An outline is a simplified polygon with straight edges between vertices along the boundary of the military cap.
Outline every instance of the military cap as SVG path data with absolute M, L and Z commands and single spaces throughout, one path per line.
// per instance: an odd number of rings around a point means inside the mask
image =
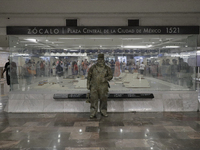
M 104 59 L 104 54 L 98 54 L 98 59 Z

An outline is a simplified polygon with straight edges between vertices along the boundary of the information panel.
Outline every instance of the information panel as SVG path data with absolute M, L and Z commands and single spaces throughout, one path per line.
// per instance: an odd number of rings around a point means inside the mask
M 7 26 L 7 35 L 118 35 L 147 34 L 199 34 L 199 26 L 142 26 L 136 27 L 116 26 L 103 26 L 97 27 L 99 26 L 71 27 L 67 27 L 57 26 L 59 27 L 51 26 Z

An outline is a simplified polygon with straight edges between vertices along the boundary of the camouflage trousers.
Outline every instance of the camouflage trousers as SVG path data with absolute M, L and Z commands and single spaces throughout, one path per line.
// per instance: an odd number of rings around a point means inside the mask
M 100 100 L 100 104 L 99 106 L 100 112 L 104 114 L 105 113 L 107 113 L 107 103 L 108 91 L 108 87 L 102 88 L 104 87 L 100 87 L 98 88 L 91 88 L 90 93 L 90 104 L 91 102 L 90 109 L 90 114 L 95 116 L 97 114 L 98 110 L 98 100 Z

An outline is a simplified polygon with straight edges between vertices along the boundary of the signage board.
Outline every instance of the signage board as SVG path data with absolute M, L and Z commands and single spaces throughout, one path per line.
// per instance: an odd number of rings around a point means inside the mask
M 137 34 L 135 35 L 140 35 L 163 34 L 199 34 L 199 26 L 139 26 L 135 27 L 119 26 L 81 26 L 77 27 L 49 26 L 7 26 L 7 35 L 132 35 Z

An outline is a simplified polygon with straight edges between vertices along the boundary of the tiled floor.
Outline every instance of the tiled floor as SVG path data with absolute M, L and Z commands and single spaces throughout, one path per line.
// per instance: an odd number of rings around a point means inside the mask
M 5 94 L 2 93 L 0 112 L 0 149 L 11 149 L 16 150 L 20 149 L 51 150 L 119 150 L 200 150 L 200 113 L 196 112 L 180 113 L 108 113 L 109 117 L 106 118 L 99 115 L 96 119 L 89 119 L 89 113 L 43 113 L 39 114 L 35 113 L 31 114 L 29 113 L 13 114 L 6 113 L 2 111 L 6 103 L 8 98 Z
M 89 119 L 89 113 L 59 113 L 37 114 L 38 113 L 30 114 L 10 114 L 2 112 L 0 115 L 0 148 L 3 149 L 5 148 L 20 149 L 30 148 L 35 149 L 47 149 L 83 150 L 200 150 L 200 113 L 196 112 L 180 113 L 109 113 L 109 117 L 106 118 L 99 115 L 96 119 Z

